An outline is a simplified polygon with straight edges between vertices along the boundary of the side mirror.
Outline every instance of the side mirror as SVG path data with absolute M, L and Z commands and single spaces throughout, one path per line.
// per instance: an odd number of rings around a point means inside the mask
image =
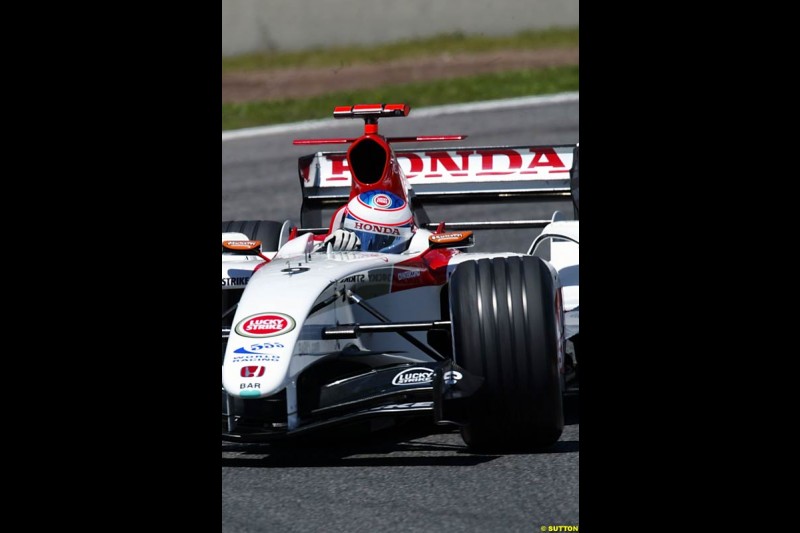
M 458 232 L 438 233 L 430 235 L 428 239 L 431 248 L 440 248 L 453 247 L 457 248 L 473 246 L 474 244 L 474 237 L 472 231 L 462 231 Z
M 226 252 L 233 253 L 239 255 L 260 255 L 261 240 L 230 240 L 222 242 L 223 253 Z

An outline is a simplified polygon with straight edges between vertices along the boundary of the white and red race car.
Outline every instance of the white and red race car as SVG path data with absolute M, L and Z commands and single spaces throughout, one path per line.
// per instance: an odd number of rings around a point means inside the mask
M 410 108 L 404 104 L 337 106 L 333 117 L 364 119 L 364 133 L 356 138 L 295 140 L 299 145 L 348 144 L 347 151 L 319 152 L 299 158 L 299 177 L 303 195 L 300 222 L 259 220 L 222 222 L 222 439 L 240 441 L 283 439 L 353 423 L 373 424 L 376 428 L 405 417 L 426 417 L 441 425 L 459 425 L 464 442 L 473 450 L 534 449 L 557 442 L 564 426 L 562 396 L 577 389 L 578 287 L 578 145 L 448 148 L 433 150 L 394 150 L 394 143 L 461 140 L 464 135 L 385 137 L 378 131 L 379 118 L 408 116 Z M 399 249 L 361 249 L 337 251 L 322 241 L 342 219 L 342 206 L 366 193 L 375 199 L 369 209 L 391 209 L 393 201 L 409 207 L 413 216 L 410 239 Z M 424 207 L 439 203 L 551 201 L 555 198 L 570 201 L 571 214 L 556 212 L 547 220 L 449 222 L 431 221 Z M 500 253 L 470 253 L 475 231 L 500 227 L 541 229 L 527 251 Z

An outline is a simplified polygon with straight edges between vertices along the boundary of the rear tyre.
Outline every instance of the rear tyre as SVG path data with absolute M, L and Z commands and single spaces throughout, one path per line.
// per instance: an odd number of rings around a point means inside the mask
M 471 404 L 469 423 L 462 427 L 461 433 L 466 446 L 475 451 L 528 451 L 554 444 L 562 434 L 564 424 L 560 362 L 563 354 L 559 301 L 550 268 L 538 257 L 522 256 L 469 261 L 459 264 L 450 281 L 450 308 L 455 362 L 472 374 L 483 377 L 485 381 Z
M 261 250 L 265 252 L 270 251 L 277 251 L 283 222 L 267 220 L 244 220 L 240 221 L 222 221 L 222 232 L 237 232 L 245 234 L 252 240 L 257 240 L 262 241 Z

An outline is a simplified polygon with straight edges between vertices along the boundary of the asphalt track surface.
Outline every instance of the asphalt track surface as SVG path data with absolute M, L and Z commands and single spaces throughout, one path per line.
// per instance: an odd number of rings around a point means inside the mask
M 485 455 L 467 453 L 457 429 L 419 422 L 369 435 L 355 434 L 325 439 L 315 438 L 287 445 L 222 443 L 222 532 L 227 533 L 270 532 L 490 532 L 537 532 L 548 526 L 577 526 L 579 522 L 579 418 L 577 398 L 568 398 L 565 404 L 566 426 L 559 443 L 542 453 Z M 331 126 L 315 130 L 225 141 L 222 145 L 222 219 L 299 219 L 300 195 L 296 158 L 315 150 L 290 144 L 293 138 L 352 136 L 360 134 L 362 121 L 331 120 Z M 426 135 L 460 133 L 470 135 L 457 146 L 500 146 L 578 143 L 578 102 L 563 103 L 415 119 L 413 108 L 409 117 L 381 120 L 381 133 L 388 135 Z M 525 251 L 537 230 L 512 232 L 493 232 L 482 241 L 483 232 L 477 234 L 475 251 Z M 450 221 L 498 214 L 490 211 L 462 213 L 451 207 Z M 506 217 L 549 218 L 550 213 L 504 211 Z M 427 143 L 427 147 L 456 146 L 451 143 Z

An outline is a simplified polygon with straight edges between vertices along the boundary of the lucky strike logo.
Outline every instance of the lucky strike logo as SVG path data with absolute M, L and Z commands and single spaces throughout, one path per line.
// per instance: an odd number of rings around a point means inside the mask
M 397 374 L 392 380 L 392 384 L 396 386 L 420 384 L 429 383 L 433 381 L 433 370 L 421 367 L 416 367 L 407 369 Z
M 388 208 L 392 206 L 392 201 L 390 197 L 384 194 L 379 194 L 374 197 L 372 202 L 376 207 L 383 208 Z
M 284 334 L 295 328 L 295 322 L 293 318 L 287 315 L 280 313 L 264 313 L 262 314 L 252 315 L 240 321 L 235 328 L 236 332 L 240 335 L 250 337 L 269 337 Z

